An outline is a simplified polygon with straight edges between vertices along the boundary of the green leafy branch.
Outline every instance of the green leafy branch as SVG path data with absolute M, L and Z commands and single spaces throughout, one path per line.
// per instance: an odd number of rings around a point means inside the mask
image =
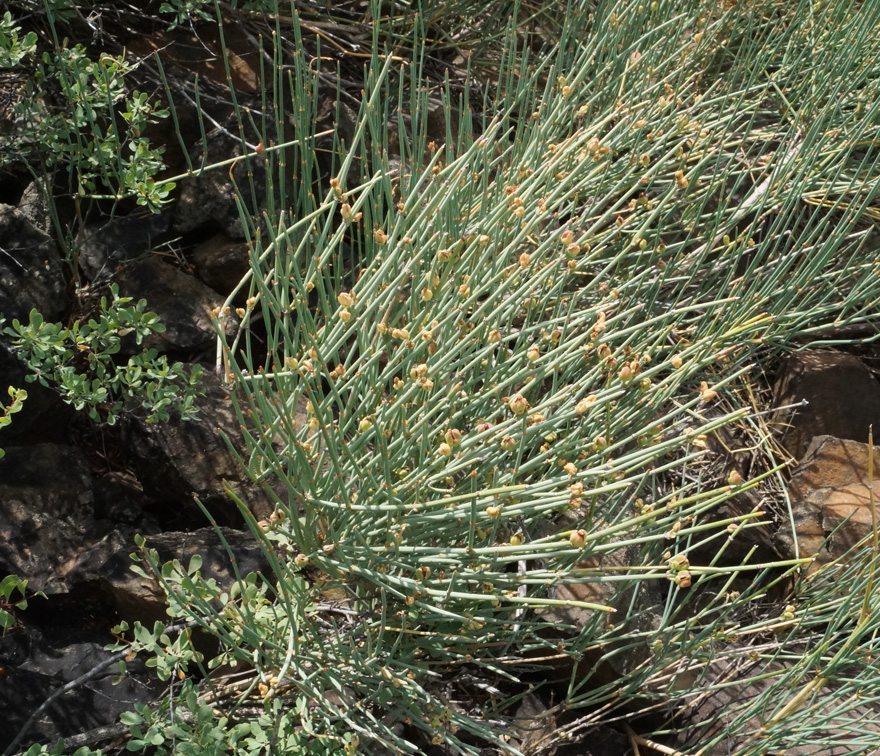
M 26 58 L 33 55 L 36 50 L 37 35 L 33 32 L 27 33 L 23 38 L 19 37 L 20 28 L 14 26 L 11 13 L 7 11 L 0 19 L 0 68 L 11 68 L 17 66 Z
M 39 591 L 29 595 L 26 591 L 28 581 L 20 579 L 18 575 L 9 575 L 0 580 L 0 629 L 3 635 L 17 624 L 14 616 L 9 610 L 13 608 L 23 610 L 27 608 L 29 599 L 38 596 L 46 598 L 45 594 Z M 16 593 L 20 594 L 18 600 L 12 597 Z
M 18 412 L 22 409 L 24 400 L 28 397 L 26 390 L 16 388 L 10 385 L 8 392 L 12 399 L 12 403 L 4 407 L 1 403 L 0 408 L 4 411 L 0 418 L 0 428 L 9 425 L 12 421 L 10 415 Z M 5 455 L 5 451 L 0 448 L 0 459 Z
M 23 96 L 12 110 L 16 125 L 15 137 L 0 154 L 0 166 L 16 163 L 39 164 L 50 173 L 60 166 L 67 166 L 71 192 L 76 196 L 119 200 L 133 196 L 138 204 L 156 211 L 167 200 L 175 184 L 166 182 L 157 186 L 153 178 L 164 166 L 161 159 L 162 149 L 153 147 L 143 133 L 147 126 L 167 117 L 168 111 L 156 107 L 145 93 L 129 90 L 124 78 L 137 67 L 122 56 L 103 54 L 96 60 L 91 59 L 83 45 L 63 45 L 52 27 L 56 49 L 38 54 L 37 37 L 32 31 L 21 38 L 9 12 L 0 19 L 0 68 L 27 68 L 29 72 Z M 60 84 L 60 97 L 52 94 Z
M 86 409 L 93 420 L 114 424 L 129 400 L 139 399 L 149 422 L 167 421 L 172 411 L 179 412 L 183 419 L 193 419 L 198 411 L 194 401 L 200 394 L 201 369 L 196 365 L 188 378 L 181 363 L 169 365 L 167 357 L 152 349 L 145 349 L 129 358 L 125 364 L 118 364 L 114 358 L 121 351 L 123 338 L 131 335 L 139 346 L 147 336 L 166 330 L 156 313 L 147 311 L 145 299 L 130 307 L 131 297 L 119 297 L 117 285 L 111 285 L 112 301 L 101 298 L 99 317 L 85 323 L 77 322 L 69 329 L 60 323 L 49 323 L 35 310 L 31 312 L 29 322 L 25 324 L 16 319 L 3 332 L 13 337 L 12 349 L 28 366 L 33 373 L 26 378 L 57 389 L 65 401 L 79 410 Z

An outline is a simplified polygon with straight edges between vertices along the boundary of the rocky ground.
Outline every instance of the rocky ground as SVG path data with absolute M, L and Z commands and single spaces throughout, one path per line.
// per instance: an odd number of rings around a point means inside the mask
M 205 575 L 230 580 L 230 558 L 194 500 L 197 496 L 220 524 L 243 571 L 263 569 L 260 550 L 251 544 L 223 487 L 230 484 L 262 516 L 269 506 L 260 489 L 249 482 L 223 437 L 240 446 L 240 430 L 230 397 L 214 369 L 214 333 L 209 318 L 248 268 L 248 253 L 226 174 L 218 172 L 184 186 L 179 198 L 159 214 L 133 212 L 110 219 L 95 217 L 79 230 L 77 270 L 82 287 L 76 295 L 69 264 L 58 245 L 37 188 L 24 179 L 4 185 L 0 210 L 0 311 L 10 321 L 37 309 L 48 320 L 64 320 L 112 279 L 123 295 L 145 299 L 168 327 L 152 344 L 173 359 L 205 367 L 206 392 L 197 421 L 150 425 L 132 416 L 114 427 L 98 425 L 73 411 L 51 389 L 25 382 L 26 369 L 0 339 L 0 389 L 10 385 L 28 388 L 26 405 L 0 437 L 6 456 L 0 463 L 0 576 L 13 573 L 28 580 L 28 590 L 46 593 L 17 616 L 19 625 L 0 639 L 0 750 L 25 730 L 20 745 L 91 732 L 94 746 L 122 711 L 157 697 L 162 686 L 135 662 L 121 682 L 104 646 L 111 641 L 110 628 L 120 620 L 150 622 L 166 617 L 159 587 L 129 571 L 134 534 L 142 534 L 167 559 L 202 555 Z M 867 437 L 872 423 L 880 434 L 880 360 L 870 346 L 795 352 L 779 364 L 762 366 L 772 389 L 772 401 L 757 411 L 776 411 L 765 416 L 783 455 L 796 460 L 785 476 L 794 516 L 761 536 L 767 552 L 782 557 L 817 553 L 817 565 L 837 558 L 870 531 Z M 524 700 L 522 717 L 536 723 L 551 721 L 550 702 L 531 695 Z M 618 753 L 634 740 L 624 726 L 607 728 L 607 753 Z M 234 141 L 217 132 L 213 136 L 211 161 L 235 155 Z M 720 695 L 708 699 L 691 716 L 699 717 L 727 703 Z M 256 91 L 245 66 L 237 70 L 241 92 Z M 747 474 L 748 452 L 735 458 Z M 872 334 L 844 334 L 849 339 Z
M 179 205 L 157 216 L 123 218 L 94 230 L 95 241 L 85 244 L 80 264 L 93 275 L 111 260 L 123 294 L 145 298 L 168 326 L 160 344 L 163 351 L 205 362 L 207 391 L 198 421 L 150 425 L 131 417 L 115 428 L 98 426 L 71 410 L 52 390 L 25 382 L 25 367 L 0 343 L 0 372 L 6 385 L 27 386 L 30 396 L 2 438 L 7 455 L 0 463 L 0 572 L 27 578 L 29 589 L 46 593 L 19 616 L 20 625 L 0 640 L 0 710 L 0 744 L 10 742 L 44 701 L 52 701 L 28 727 L 24 742 L 70 736 L 110 724 L 133 703 L 151 700 L 161 690 L 144 669 L 132 665 L 123 683 L 114 686 L 114 665 L 84 679 L 108 656 L 109 628 L 119 620 L 150 622 L 165 617 L 159 588 L 129 571 L 134 533 L 141 533 L 168 559 L 203 555 L 206 573 L 230 579 L 229 558 L 194 501 L 196 495 L 224 526 L 240 567 L 248 571 L 261 569 L 260 552 L 238 528 L 238 515 L 223 492 L 223 480 L 231 483 L 259 512 L 262 494 L 246 478 L 222 437 L 240 438 L 230 397 L 206 359 L 214 346 L 208 315 L 247 265 L 246 247 L 232 227 L 218 232 L 214 218 L 175 256 L 157 251 L 164 234 L 171 235 Z M 796 542 L 801 554 L 818 554 L 817 565 L 835 559 L 870 531 L 866 438 L 870 423 L 880 429 L 880 386 L 871 370 L 876 360 L 868 349 L 848 351 L 825 349 L 794 353 L 776 367 L 772 407 L 806 404 L 771 416 L 780 445 L 797 460 L 788 479 L 795 533 L 787 522 L 766 537 L 780 558 L 793 556 Z M 32 306 L 52 317 L 62 317 L 71 304 L 61 255 L 23 192 L 18 205 L 0 206 L 0 236 L 4 249 L 16 251 L 0 258 L 0 309 L 10 317 L 24 317 Z

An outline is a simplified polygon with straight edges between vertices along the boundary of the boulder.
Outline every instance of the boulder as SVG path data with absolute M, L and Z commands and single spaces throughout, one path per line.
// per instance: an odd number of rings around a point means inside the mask
M 170 212 L 158 213 L 145 213 L 117 217 L 104 223 L 86 227 L 77 237 L 79 266 L 90 280 L 105 280 L 113 276 L 119 267 L 150 255 L 156 247 L 172 237 Z
M 806 400 L 809 405 L 792 410 L 781 410 L 775 417 L 776 422 L 788 426 L 782 436 L 782 443 L 797 460 L 803 457 L 813 438 L 822 434 L 862 442 L 867 442 L 869 424 L 873 423 L 880 434 L 880 386 L 863 362 L 853 355 L 833 350 L 808 350 L 791 354 L 783 361 L 774 387 L 773 407 L 781 407 Z
M 516 746 L 524 756 L 565 756 L 618 756 L 629 751 L 626 735 L 610 726 L 595 724 L 587 729 L 577 728 L 577 736 L 573 739 L 560 734 L 559 728 L 569 724 L 576 715 L 560 702 L 553 706 L 547 705 L 554 695 L 545 689 L 537 688 L 522 697 L 513 719 L 517 740 Z
M 101 569 L 100 578 L 104 590 L 108 593 L 121 617 L 130 623 L 138 620 L 149 627 L 156 620 L 168 621 L 165 594 L 156 580 L 144 578 L 131 570 L 133 547 L 120 548 Z M 214 578 L 222 590 L 228 591 L 236 580 L 230 557 L 215 529 L 209 527 L 190 532 L 167 532 L 147 537 L 146 548 L 156 550 L 162 563 L 177 559 L 185 569 L 194 555 L 202 558 L 201 575 L 207 580 Z M 223 537 L 234 555 L 235 565 L 242 577 L 253 572 L 268 573 L 269 565 L 259 545 L 250 533 L 222 527 Z
M 59 320 L 69 308 L 71 302 L 62 261 L 54 241 L 49 235 L 35 227 L 25 215 L 16 208 L 8 205 L 0 205 L 0 237 L 3 241 L 0 253 L 0 314 L 9 321 L 16 319 L 27 323 L 31 309 L 39 311 L 47 321 Z
M 40 181 L 33 180 L 24 190 L 18 204 L 18 210 L 34 227 L 44 234 L 51 235 L 52 231 L 52 224 L 46 192 Z
M 86 459 L 76 447 L 45 443 L 32 446 L 7 448 L 5 457 L 0 460 L 0 531 L 9 537 L 0 539 L 0 575 L 15 574 L 29 581 L 27 589 L 56 595 L 92 589 L 98 579 L 98 570 L 121 548 L 132 549 L 134 533 L 153 534 L 159 527 L 143 513 L 141 497 L 137 491 L 118 483 L 110 475 L 95 481 L 88 471 Z
M 555 606 L 537 611 L 542 620 L 553 624 L 552 632 L 567 636 L 579 635 L 592 625 L 615 633 L 615 645 L 627 645 L 630 634 L 654 632 L 660 626 L 666 593 L 672 584 L 666 581 L 639 581 L 632 583 L 601 581 L 602 572 L 585 577 L 582 581 L 553 586 L 550 596 L 556 600 L 589 602 L 614 608 L 616 613 L 608 613 L 575 606 Z M 635 649 L 630 648 L 624 653 L 608 653 L 610 646 L 597 653 L 590 652 L 580 666 L 579 675 L 589 667 L 598 666 L 592 674 L 606 682 L 627 674 L 644 661 L 650 650 L 645 646 Z M 643 549 L 637 544 L 623 545 L 618 549 L 591 556 L 576 563 L 578 569 L 603 569 L 615 570 L 643 563 Z M 573 529 L 586 526 L 581 513 L 570 511 L 560 515 L 555 527 Z M 614 540 L 621 541 L 627 540 L 622 537 Z
M 166 328 L 165 332 L 154 334 L 146 339 L 145 344 L 162 352 L 170 350 L 205 350 L 213 345 L 216 334 L 211 322 L 211 311 L 223 304 L 219 295 L 194 277 L 167 263 L 154 255 L 126 266 L 120 272 L 117 278 L 120 295 L 131 296 L 136 302 L 142 298 L 147 299 L 147 309 L 158 314 Z
M 226 234 L 218 233 L 199 244 L 193 249 L 191 259 L 196 269 L 196 274 L 200 280 L 224 297 L 231 293 L 249 269 L 249 256 L 247 243 L 230 239 Z M 238 297 L 237 304 L 242 304 L 247 296 L 247 288 Z
M 238 190 L 244 191 L 244 199 L 248 212 L 256 216 L 265 203 L 265 174 L 264 161 L 256 156 L 247 160 L 241 159 L 228 169 L 209 170 L 198 176 L 182 182 L 179 195 L 173 206 L 174 216 L 174 228 L 178 233 L 185 234 L 198 229 L 222 230 L 228 237 L 240 240 L 246 238 L 236 198 Z M 202 154 L 201 143 L 190 155 L 194 165 L 207 165 L 243 155 L 241 141 L 218 131 L 208 134 L 207 155 Z M 254 188 L 257 207 L 253 207 L 250 187 Z M 231 173 L 239 189 L 230 179 Z
M 275 508 L 263 489 L 253 483 L 222 437 L 225 431 L 239 450 L 243 450 L 240 425 L 228 390 L 213 372 L 206 370 L 203 384 L 206 394 L 199 402 L 199 416 L 194 420 L 182 421 L 175 418 L 166 423 L 150 424 L 138 418 L 131 419 L 123 426 L 124 444 L 131 456 L 130 463 L 144 487 L 145 493 L 160 506 L 155 511 L 166 529 L 193 529 L 206 523 L 206 518 L 193 499 L 197 496 L 220 524 L 241 527 L 243 523 L 235 503 L 227 496 L 225 486 L 229 485 L 246 502 L 259 518 L 267 516 Z M 166 517 L 159 511 L 164 502 Z
M 795 470 L 789 486 L 795 532 L 784 521 L 776 537 L 780 552 L 792 559 L 797 549 L 801 557 L 817 556 L 812 569 L 839 558 L 871 532 L 872 518 L 869 503 L 868 466 L 868 444 L 826 436 L 819 436 L 814 438 L 801 462 Z M 875 502 L 880 505 L 880 447 L 875 447 L 874 454 L 876 475 L 873 484 Z
M 776 733 L 785 733 L 783 750 L 766 750 L 768 739 L 765 729 L 774 713 L 798 693 L 798 688 L 771 691 L 771 686 L 778 685 L 779 676 L 786 671 L 786 662 L 761 660 L 753 662 L 741 657 L 738 661 L 722 658 L 711 664 L 695 664 L 673 683 L 679 691 L 687 692 L 691 706 L 681 699 L 676 709 L 676 743 L 683 753 L 699 753 L 703 756 L 727 756 L 733 753 L 763 753 L 791 756 L 848 756 L 856 752 L 843 739 L 860 737 L 864 743 L 866 734 L 874 732 L 874 743 L 880 735 L 876 705 L 869 702 L 856 706 L 850 693 L 833 689 L 841 683 L 831 683 L 803 706 L 810 706 L 817 725 L 811 729 L 792 724 L 792 716 L 772 725 Z M 756 704 L 760 714 L 747 718 L 740 712 L 750 705 L 755 712 Z M 806 686 L 811 676 L 803 677 L 800 686 Z
M 5 457 L 0 460 L 0 531 L 7 536 L 0 540 L 0 573 L 16 574 L 29 580 L 29 589 L 51 593 L 67 591 L 66 576 L 78 556 L 106 534 L 110 524 L 95 521 L 91 478 L 83 454 L 77 448 L 47 443 L 26 447 L 7 448 Z
M 12 422 L 0 431 L 0 448 L 4 448 L 8 445 L 24 445 L 35 442 L 64 443 L 69 425 L 76 415 L 76 410 L 62 400 L 60 394 L 36 381 L 29 382 L 25 379 L 32 374 L 23 361 L 19 360 L 6 343 L 0 342 L 0 400 L 5 405 L 9 404 L 8 386 L 25 389 L 28 395 L 22 406 L 21 411 L 11 416 Z
M 93 670 L 114 655 L 103 648 L 111 638 L 105 635 L 60 625 L 50 631 L 33 628 L 12 633 L 0 638 L 0 664 L 5 672 L 0 677 L 0 710 L 5 714 L 0 719 L 0 750 L 4 749 L 17 735 L 33 712 L 61 687 Z M 60 737 L 67 737 L 115 723 L 122 712 L 131 710 L 136 703 L 149 703 L 167 686 L 158 682 L 145 665 L 147 656 L 127 662 L 126 674 L 120 677 L 117 663 L 110 664 L 79 685 L 56 698 L 30 726 L 15 752 L 22 752 L 33 742 L 54 742 Z

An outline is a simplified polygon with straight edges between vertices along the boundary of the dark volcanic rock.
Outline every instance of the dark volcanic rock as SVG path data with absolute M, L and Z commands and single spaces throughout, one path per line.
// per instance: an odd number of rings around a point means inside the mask
M 212 345 L 216 335 L 211 322 L 211 311 L 223 303 L 218 294 L 192 276 L 153 256 L 126 266 L 118 275 L 120 295 L 131 296 L 136 300 L 147 299 L 147 309 L 158 314 L 166 328 L 165 332 L 152 335 L 144 343 L 162 352 L 169 350 L 203 350 Z
M 122 548 L 132 549 L 134 533 L 152 534 L 159 528 L 144 515 L 137 492 L 104 480 L 94 481 L 87 469 L 85 457 L 74 447 L 51 444 L 39 444 L 34 446 L 8 448 L 6 456 L 0 460 L 0 531 L 7 537 L 0 537 L 0 574 L 16 574 L 29 580 L 28 589 L 61 595 L 98 582 L 98 571 L 110 557 Z
M 179 197 L 173 206 L 175 231 L 185 233 L 201 228 L 215 230 L 219 228 L 233 239 L 244 239 L 245 235 L 235 197 L 236 189 L 229 177 L 229 169 L 210 170 L 195 178 L 182 183 Z M 262 206 L 265 200 L 265 171 L 262 160 L 253 157 L 237 161 L 231 169 L 233 176 L 239 187 L 255 187 L 257 206 Z M 238 140 L 215 131 L 208 139 L 208 153 L 204 165 L 243 155 L 241 144 Z M 195 165 L 204 164 L 200 146 L 191 156 Z M 250 192 L 246 192 L 250 206 Z M 248 174 L 249 170 L 254 174 L 251 178 Z M 253 213 L 254 209 L 249 207 L 249 211 Z
M 114 275 L 118 267 L 149 255 L 156 246 L 169 239 L 171 232 L 171 217 L 169 212 L 118 217 L 105 223 L 87 227 L 78 237 L 79 255 L 78 259 L 80 267 L 91 280 L 108 278 Z
M 94 502 L 91 488 L 92 482 L 83 456 L 76 448 L 52 444 L 41 444 L 29 447 L 7 448 L 5 457 L 0 460 L 0 530 L 6 537 L 0 539 L 0 569 L 29 579 L 29 589 L 60 593 L 67 589 L 66 575 L 78 555 L 103 536 L 108 528 L 99 526 L 93 517 Z
M 125 443 L 132 457 L 131 462 L 148 496 L 159 502 L 170 502 L 174 508 L 170 515 L 178 519 L 164 523 L 167 529 L 190 529 L 206 523 L 205 516 L 193 500 L 196 495 L 220 523 L 237 527 L 243 524 L 235 503 L 226 494 L 224 481 L 242 498 L 259 517 L 264 517 L 274 509 L 265 492 L 252 482 L 221 436 L 222 430 L 242 449 L 240 426 L 229 393 L 214 373 L 206 371 L 204 381 L 206 396 L 199 401 L 200 412 L 196 420 L 184 421 L 172 419 L 169 423 L 152 424 L 136 419 L 127 424 L 125 430 Z
M 8 387 L 24 388 L 28 394 L 20 412 L 12 416 L 12 423 L 0 430 L 0 448 L 4 448 L 8 445 L 28 443 L 32 441 L 63 443 L 69 426 L 76 414 L 74 408 L 63 401 L 58 393 L 36 381 L 28 382 L 25 378 L 31 374 L 23 362 L 16 357 L 5 343 L 0 342 L 0 400 L 4 405 L 9 403 Z
M 68 683 L 88 673 L 113 656 L 102 648 L 110 641 L 109 637 L 67 627 L 47 634 L 33 628 L 23 632 L 14 632 L 0 638 L 0 664 L 5 672 L 0 677 L 0 749 L 4 749 L 19 732 L 32 713 L 55 692 Z M 55 699 L 29 727 L 16 752 L 33 742 L 53 742 L 60 737 L 67 737 L 116 722 L 120 713 L 131 710 L 134 704 L 150 702 L 164 688 L 149 673 L 142 658 L 127 663 L 126 674 L 120 678 L 117 663 L 110 664 L 79 685 Z
M 9 321 L 16 319 L 27 323 L 31 309 L 39 311 L 47 321 L 59 320 L 69 307 L 70 303 L 62 262 L 53 239 L 38 229 L 15 207 L 0 204 L 0 237 L 2 249 L 0 253 L 0 313 Z

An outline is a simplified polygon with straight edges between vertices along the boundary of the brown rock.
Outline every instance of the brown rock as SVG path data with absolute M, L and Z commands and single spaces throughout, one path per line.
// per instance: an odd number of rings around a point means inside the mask
M 226 548 L 214 528 L 205 528 L 190 532 L 167 532 L 146 538 L 146 548 L 157 550 L 161 565 L 175 559 L 186 569 L 192 557 L 198 555 L 202 561 L 200 572 L 206 581 L 214 579 L 222 590 L 228 591 L 236 581 L 235 567 L 243 578 L 251 572 L 268 573 L 269 565 L 258 543 L 250 533 L 222 528 L 223 538 L 234 556 L 235 569 Z M 138 620 L 146 624 L 159 620 L 167 621 L 165 594 L 155 579 L 146 578 L 130 570 L 134 563 L 130 555 L 134 549 L 129 546 L 118 550 L 101 569 L 101 580 L 120 614 L 130 622 Z M 149 575 L 146 563 L 139 566 Z
M 227 295 L 237 286 L 249 268 L 247 243 L 230 239 L 226 234 L 218 233 L 195 247 L 192 258 L 199 279 L 221 295 Z M 246 291 L 241 294 L 242 299 L 247 296 Z
M 197 22 L 195 26 L 188 24 L 166 30 L 158 29 L 143 38 L 132 37 L 128 43 L 129 48 L 139 56 L 147 57 L 161 50 L 166 62 L 178 66 L 191 75 L 195 74 L 225 89 L 228 84 L 224 56 L 228 61 L 230 82 L 236 90 L 247 93 L 257 93 L 260 87 L 259 57 L 251 38 L 235 24 L 228 24 L 224 27 L 222 44 L 218 34 L 218 27 L 212 23 Z
M 869 505 L 868 468 L 868 444 L 826 436 L 815 437 L 802 461 L 795 471 L 789 487 L 798 550 L 800 557 L 817 556 L 813 568 L 839 558 L 871 532 L 872 517 Z M 784 523 L 777 535 L 777 542 L 782 553 L 789 557 L 795 556 L 795 539 L 792 535 L 791 528 Z M 873 484 L 875 501 L 880 505 L 880 480 L 875 479 Z M 875 462 L 880 472 L 880 447 L 875 447 Z
M 576 563 L 575 568 L 583 571 L 581 581 L 555 584 L 549 595 L 556 600 L 585 602 L 611 607 L 615 613 L 608 613 L 576 606 L 554 606 L 536 611 L 542 620 L 554 624 L 555 631 L 564 636 L 576 635 L 595 624 L 607 630 L 616 627 L 615 636 L 621 639 L 633 634 L 654 632 L 660 625 L 665 592 L 669 590 L 669 582 L 649 580 L 630 582 L 602 581 L 606 574 L 614 574 L 629 566 L 642 564 L 643 554 L 639 544 L 629 544 L 613 550 L 587 556 Z M 607 682 L 630 672 L 641 663 L 649 652 L 646 646 L 624 654 L 611 654 L 604 659 L 607 646 L 602 650 L 603 658 L 597 657 L 583 663 L 582 670 L 596 665 L 595 678 Z M 558 524 L 574 527 L 584 524 L 573 511 L 563 514 Z
M 538 753 L 541 749 L 542 744 L 552 736 L 558 716 L 558 712 L 551 711 L 539 697 L 533 693 L 527 693 L 523 698 L 518 708 L 514 719 L 520 742 L 518 747 L 523 754 Z M 546 756 L 552 756 L 558 750 L 554 747 L 545 750 Z
M 807 400 L 809 406 L 779 412 L 775 421 L 789 426 L 783 434 L 782 441 L 787 450 L 798 460 L 802 457 L 815 436 L 826 435 L 862 442 L 867 442 L 868 426 L 872 423 L 880 429 L 880 386 L 863 363 L 853 355 L 831 350 L 810 350 L 789 355 L 783 363 L 774 388 L 774 406 L 779 407 Z

